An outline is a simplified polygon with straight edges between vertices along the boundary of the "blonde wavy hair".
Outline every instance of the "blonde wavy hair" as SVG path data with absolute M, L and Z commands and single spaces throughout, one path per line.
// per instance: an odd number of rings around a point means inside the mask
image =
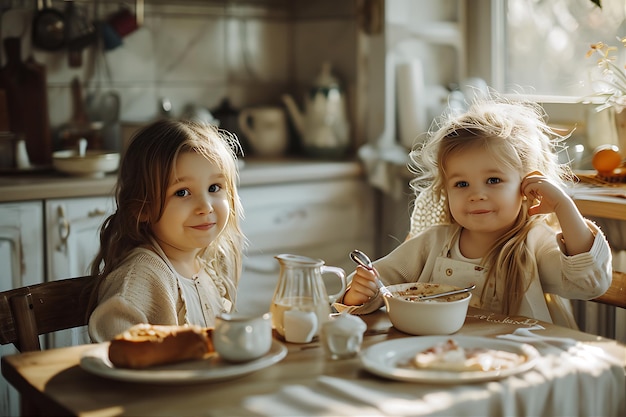
M 91 265 L 91 274 L 99 280 L 91 294 L 90 305 L 95 307 L 99 287 L 104 278 L 119 266 L 135 247 L 151 247 L 154 236 L 150 224 L 156 223 L 163 215 L 166 197 L 165 193 L 174 170 L 178 155 L 187 152 L 198 153 L 217 166 L 225 178 L 225 186 L 229 199 L 230 215 L 225 228 L 213 242 L 200 253 L 201 257 L 211 264 L 217 273 L 237 287 L 242 269 L 242 255 L 246 242 L 240 223 L 243 217 L 243 209 L 237 189 L 239 177 L 236 155 L 240 148 L 237 137 L 216 127 L 188 120 L 163 119 L 148 125 L 134 135 L 125 153 L 118 175 L 116 190 L 116 211 L 104 221 L 100 231 L 100 248 Z
M 505 167 L 516 170 L 523 177 L 534 171 L 538 171 L 556 183 L 564 185 L 565 180 L 572 178 L 568 165 L 559 162 L 558 153 L 564 149 L 563 141 L 567 136 L 560 136 L 548 126 L 545 111 L 538 104 L 526 101 L 510 101 L 492 96 L 472 103 L 466 112 L 458 115 L 450 114 L 444 116 L 428 134 L 428 139 L 420 146 L 415 147 L 410 154 L 410 168 L 417 176 L 410 182 L 417 195 L 428 193 L 430 201 L 441 208 L 439 222 L 454 224 L 446 200 L 446 179 L 445 162 L 449 156 L 476 146 L 482 147 Z M 527 212 L 531 201 L 524 200 L 516 221 L 511 230 L 496 241 L 482 260 L 482 265 L 488 268 L 487 279 L 480 300 L 482 305 L 489 305 L 497 295 L 502 301 L 502 314 L 516 314 L 522 299 L 530 284 L 528 263 L 531 258 L 525 241 L 529 231 L 537 222 L 554 222 L 553 215 L 538 215 L 530 217 Z M 506 277 L 506 286 L 499 283 L 498 277 Z M 415 210 L 427 210 L 424 206 Z M 436 207 L 429 210 L 437 212 Z M 486 290 L 493 287 L 493 292 Z

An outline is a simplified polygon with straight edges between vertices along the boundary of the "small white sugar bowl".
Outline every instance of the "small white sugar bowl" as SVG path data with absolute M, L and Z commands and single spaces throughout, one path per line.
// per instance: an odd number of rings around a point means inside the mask
M 327 354 L 333 359 L 344 359 L 351 358 L 357 355 L 360 350 L 363 339 L 367 326 L 362 319 L 348 313 L 344 312 L 340 314 L 331 314 L 329 320 L 322 324 L 320 335 L 321 342 Z

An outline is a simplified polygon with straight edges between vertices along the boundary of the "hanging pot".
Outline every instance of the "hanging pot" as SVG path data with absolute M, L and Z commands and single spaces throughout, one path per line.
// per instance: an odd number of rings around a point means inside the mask
M 66 43 L 66 23 L 64 14 L 60 11 L 51 7 L 51 0 L 46 0 L 44 5 L 44 0 L 37 0 L 37 12 L 34 18 L 32 26 L 32 43 L 38 48 L 49 51 L 56 51 L 62 49 Z

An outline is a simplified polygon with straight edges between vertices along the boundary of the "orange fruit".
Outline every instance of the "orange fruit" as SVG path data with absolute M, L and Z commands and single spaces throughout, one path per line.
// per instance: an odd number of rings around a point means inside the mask
M 620 166 L 622 158 L 619 152 L 619 148 L 614 145 L 601 145 L 595 149 L 592 159 L 592 164 L 595 169 L 599 172 L 609 173 Z

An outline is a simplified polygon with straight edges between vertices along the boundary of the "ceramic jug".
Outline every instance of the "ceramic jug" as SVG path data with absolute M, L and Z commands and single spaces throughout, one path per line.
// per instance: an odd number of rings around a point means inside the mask
M 283 109 L 279 107 L 256 107 L 242 110 L 239 115 L 239 127 L 246 137 L 248 142 L 254 153 L 260 156 L 271 157 L 282 155 L 288 148 L 289 140 L 286 115 Z
M 321 325 L 327 321 L 331 312 L 330 305 L 342 295 L 346 288 L 346 276 L 343 269 L 325 265 L 323 260 L 289 254 L 283 254 L 275 256 L 280 266 L 279 278 L 270 309 L 273 326 L 279 335 L 283 337 L 287 342 L 300 343 L 308 343 L 318 336 Z M 340 281 L 340 290 L 336 293 L 328 296 L 322 274 L 331 273 L 336 275 Z

